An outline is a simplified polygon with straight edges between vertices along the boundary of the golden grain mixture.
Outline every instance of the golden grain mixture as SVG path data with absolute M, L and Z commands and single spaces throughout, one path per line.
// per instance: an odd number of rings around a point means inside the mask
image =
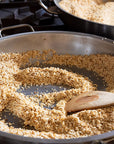
M 109 1 L 105 3 L 103 3 L 103 0 L 61 0 L 60 3 L 59 3 L 62 8 L 66 11 L 74 15 L 82 18 L 85 19 L 93 21 L 100 23 L 111 25 L 114 25 L 114 2 L 111 2 Z
M 65 103 L 73 97 L 83 92 L 88 91 L 95 90 L 96 86 L 86 77 L 57 67 L 50 67 L 40 68 L 39 66 L 40 62 L 51 65 L 56 64 L 68 66 L 75 66 L 81 68 L 85 68 L 89 70 L 93 71 L 99 74 L 104 79 L 107 84 L 107 91 L 114 92 L 114 56 L 106 55 L 75 56 L 67 55 L 57 55 L 55 51 L 51 50 L 41 52 L 37 51 L 29 51 L 21 54 L 17 53 L 1 53 L 0 56 L 0 109 L 1 113 L 6 108 L 12 112 L 15 115 L 24 120 L 24 124 L 32 126 L 36 129 L 34 130 L 29 130 L 22 128 L 14 128 L 13 126 L 9 126 L 4 120 L 0 120 L 0 130 L 3 131 L 15 134 L 33 137 L 46 138 L 71 138 L 88 136 L 102 133 L 114 130 L 114 106 L 110 106 L 108 107 L 91 110 L 85 110 L 75 113 L 71 115 L 67 115 L 64 109 Z M 57 102 L 56 106 L 51 110 L 43 107 L 39 105 L 39 101 L 37 97 L 33 98 L 28 97 L 21 93 L 18 93 L 17 90 L 21 86 L 25 87 L 35 85 L 50 85 L 48 84 L 57 85 L 67 85 L 72 88 L 69 90 L 64 90 L 59 92 L 55 92 L 41 95 L 39 95 L 39 99 L 41 100 L 43 105 L 47 105 L 49 106 Z M 31 58 L 36 60 L 32 64 Z

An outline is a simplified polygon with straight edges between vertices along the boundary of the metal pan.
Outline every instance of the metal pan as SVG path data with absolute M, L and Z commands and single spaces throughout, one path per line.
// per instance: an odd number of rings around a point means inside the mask
M 30 50 L 40 50 L 53 49 L 59 54 L 68 54 L 68 53 L 72 55 L 81 55 L 102 54 L 109 54 L 114 55 L 114 45 L 112 40 L 104 39 L 104 38 L 91 35 L 87 34 L 68 32 L 56 31 L 50 32 L 52 31 L 44 32 L 31 32 L 19 34 L 16 34 L 12 36 L 3 37 L 3 30 L 7 30 L 7 28 L 4 28 L 6 29 L 1 30 L 2 36 L 1 34 L 0 45 L 0 53 L 2 52 L 6 53 L 11 52 L 24 52 Z M 114 131 L 108 132 L 100 135 L 96 135 L 87 137 L 70 139 L 60 139 L 56 140 L 52 139 L 44 139 L 25 137 L 11 134 L 0 131 L 0 143 L 17 144 L 24 144 L 49 143 L 77 143 L 89 143 L 93 142 L 95 144 L 102 142 L 108 143 L 106 142 L 111 141 L 112 141 L 114 136 Z M 100 80 L 101 82 L 100 84 L 98 81 L 94 81 L 96 79 L 92 75 L 92 72 L 91 75 L 93 78 L 93 81 L 96 83 L 98 82 L 99 86 L 99 90 L 104 90 L 105 88 L 106 87 L 102 87 L 102 80 Z M 81 73 L 79 72 L 82 72 L 77 69 L 73 68 L 71 71 Z M 19 27 L 27 26 L 28 27 L 33 31 L 33 29 L 27 25 L 20 25 Z M 13 117 L 7 115 L 8 116 L 9 120 L 11 119 L 12 121 Z M 87 73 L 82 73 L 85 75 L 89 75 L 90 73 L 86 72 Z M 17 28 L 17 26 L 13 27 L 13 28 Z M 40 90 L 43 91 L 43 88 Z M 12 28 L 8 28 L 9 29 L 11 29 Z M 19 127 L 19 122 L 18 125 Z
M 56 6 L 51 8 L 48 8 L 45 4 L 44 6 L 43 0 L 38 0 L 40 5 L 48 12 L 52 14 L 57 14 L 61 19 L 67 27 L 73 31 L 86 33 L 93 34 L 109 38 L 113 40 L 114 40 L 114 26 L 103 24 L 87 20 L 81 18 L 73 15 L 67 12 L 63 9 L 60 7 L 59 2 L 62 0 L 53 0 Z

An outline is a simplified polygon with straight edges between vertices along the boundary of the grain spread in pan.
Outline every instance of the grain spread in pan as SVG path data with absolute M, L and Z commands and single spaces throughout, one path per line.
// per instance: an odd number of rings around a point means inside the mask
M 58 55 L 55 51 L 51 50 L 41 52 L 37 51 L 30 51 L 23 53 L 1 53 L 0 56 L 0 109 L 1 113 L 6 108 L 12 112 L 15 115 L 24 120 L 24 124 L 32 126 L 36 129 L 34 130 L 30 130 L 22 128 L 14 128 L 13 126 L 9 126 L 2 118 L 0 121 L 0 130 L 14 134 L 32 137 L 60 139 L 63 138 L 72 138 L 88 136 L 99 134 L 113 130 L 114 130 L 114 106 L 110 106 L 91 110 L 85 110 L 75 113 L 71 115 L 67 115 L 64 109 L 66 102 L 73 97 L 83 92 L 88 91 L 95 90 L 96 86 L 86 77 L 66 70 L 61 68 L 55 67 L 47 67 L 43 68 L 39 67 L 40 62 L 51 65 L 54 64 L 69 66 L 75 65 L 76 67 L 83 68 L 93 71 L 97 73 L 106 81 L 107 85 L 107 91 L 114 92 L 114 56 L 108 55 L 92 55 L 88 56 Z M 39 101 L 37 97 L 33 98 L 28 97 L 21 93 L 18 93 L 17 90 L 21 86 L 25 87 L 33 85 L 49 85 L 47 84 L 58 85 L 67 85 L 71 87 L 71 89 L 58 92 L 54 92 L 46 94 L 39 95 L 39 99 L 41 100 L 42 104 L 50 106 L 56 102 L 56 106 L 52 109 L 48 109 L 43 107 L 44 106 L 39 105 Z M 30 58 L 35 59 L 34 67 L 31 62 Z
M 59 4 L 60 4 L 61 8 L 62 8 L 66 11 L 72 14 L 81 18 L 96 22 L 104 24 L 113 25 L 114 25 L 114 2 L 111 2 L 109 1 L 105 3 L 104 4 L 103 0 L 61 0 Z

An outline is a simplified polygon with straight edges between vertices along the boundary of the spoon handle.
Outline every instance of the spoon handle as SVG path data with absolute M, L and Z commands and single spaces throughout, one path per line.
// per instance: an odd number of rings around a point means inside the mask
M 81 111 L 81 110 L 90 109 L 102 107 L 109 105 L 114 105 L 114 94 L 109 92 L 99 91 L 92 91 L 84 93 L 83 93 L 80 95 L 72 99 L 68 102 L 67 102 L 65 106 L 65 110 L 68 112 Z

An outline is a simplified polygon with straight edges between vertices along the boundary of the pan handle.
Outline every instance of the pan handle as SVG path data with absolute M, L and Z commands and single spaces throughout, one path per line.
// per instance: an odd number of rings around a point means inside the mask
M 38 0 L 38 1 L 42 8 L 50 14 L 52 14 L 54 16 L 59 16 L 57 15 L 61 12 L 60 11 L 55 4 L 55 6 L 52 6 L 48 8 L 45 4 L 44 4 L 42 0 Z
M 34 32 L 34 30 L 32 26 L 28 24 L 19 24 L 21 25 L 16 25 L 2 28 L 1 30 L 0 28 L 0 35 L 1 39 L 3 37 L 5 37 L 5 32 L 11 30 L 13 31 L 15 29 L 19 29 L 23 28 L 24 30 L 25 31 L 24 27 L 25 28 L 27 28 L 26 31 L 29 32 Z M 9 35 L 10 35 L 10 34 L 9 33 Z
M 114 141 L 114 137 L 110 137 L 112 138 L 101 140 L 97 141 L 93 141 L 92 144 L 110 144 L 108 143 L 112 144 Z

